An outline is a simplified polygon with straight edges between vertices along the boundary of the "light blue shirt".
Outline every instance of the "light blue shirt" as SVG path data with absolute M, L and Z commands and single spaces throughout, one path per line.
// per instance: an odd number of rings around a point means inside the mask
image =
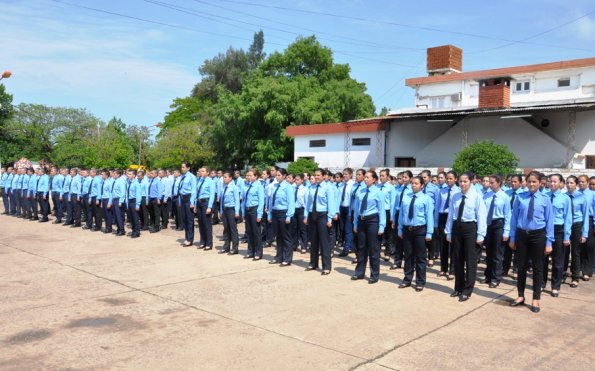
M 391 220 L 396 222 L 398 225 L 399 218 L 397 215 L 399 212 L 401 204 L 401 199 L 407 195 L 411 195 L 413 192 L 410 184 L 406 185 L 408 186 L 402 185 L 397 188 L 395 188 L 394 197 L 392 204 Z
M 538 191 L 533 194 L 529 192 L 524 192 L 518 195 L 515 201 L 512 212 L 511 225 L 510 240 L 513 244 L 515 241 L 517 229 L 522 229 L 528 231 L 538 230 L 545 228 L 547 241 L 546 246 L 552 246 L 554 239 L 552 209 L 550 198 L 542 193 Z M 534 211 L 532 220 L 528 220 L 527 216 L 531 197 L 534 197 Z
M 8 173 L 4 172 L 3 174 L 2 172 L 1 180 L 2 188 L 6 188 L 6 182 L 8 177 Z
M 70 185 L 70 193 L 80 195 L 82 192 L 82 188 L 83 180 L 81 176 L 77 174 L 73 177 L 72 178 Z
M 39 177 L 35 174 L 32 174 L 29 178 L 28 185 L 27 183 L 27 188 L 29 196 L 33 196 L 36 194 L 37 190 L 37 181 Z
M 573 222 L 573 218 L 571 210 L 571 204 L 569 196 L 559 190 L 549 195 L 552 202 L 552 208 L 554 220 L 554 225 L 563 225 L 564 233 L 563 241 L 569 241 L 571 234 L 571 229 Z
M 239 193 L 237 192 L 237 188 L 232 180 L 230 183 L 224 186 L 222 192 L 220 201 L 221 209 L 220 211 L 223 213 L 224 209 L 230 207 L 234 207 L 234 215 L 239 215 L 240 207 Z
M 291 185 L 286 181 L 284 181 L 275 185 L 272 193 L 269 200 L 269 213 L 268 218 L 270 222 L 272 219 L 272 210 L 287 210 L 286 217 L 286 221 L 290 221 L 293 216 L 295 212 L 295 195 L 293 194 Z
M 320 185 L 314 183 L 309 188 L 306 197 L 306 206 L 304 212 L 304 219 L 307 220 L 309 214 L 313 212 L 314 198 L 316 195 L 316 209 L 317 213 L 326 213 L 328 222 L 332 221 L 335 214 L 334 212 L 335 208 L 334 204 L 335 200 L 333 191 L 330 185 L 324 182 Z M 316 193 L 317 188 L 318 192 Z
M 212 178 L 208 177 L 203 177 L 197 178 L 197 185 L 196 183 L 197 191 L 197 196 L 198 200 L 204 199 L 208 199 L 207 204 L 207 208 L 212 208 L 215 200 L 216 190 L 216 185 Z M 197 190 L 200 189 L 200 192 Z
M 264 213 L 264 206 L 265 200 L 264 193 L 264 189 L 261 183 L 257 180 L 254 182 L 244 184 L 247 186 L 243 192 L 242 203 L 242 208 L 244 215 L 246 211 L 246 208 L 253 207 L 257 207 L 256 218 L 262 218 Z
M 591 201 L 589 198 L 588 200 L 589 194 L 585 194 L 577 189 L 573 194 L 567 193 L 567 195 L 569 198 L 571 206 L 574 205 L 573 223 L 582 223 L 582 231 L 581 236 L 587 239 L 589 230 L 589 205 L 591 205 Z
M 387 181 L 386 183 L 381 183 L 377 184 L 378 189 L 383 193 L 385 197 L 384 200 L 384 205 L 383 209 L 386 210 L 391 210 L 391 203 L 395 202 L 394 201 L 394 194 L 395 190 L 394 186 Z
M 183 196 L 190 195 L 190 205 L 196 205 L 197 194 L 197 190 L 196 186 L 197 180 L 196 176 L 189 171 L 185 172 L 187 173 L 181 175 L 177 191 L 179 196 Z
M 145 175 L 140 183 L 141 187 L 141 196 L 147 198 L 148 198 L 148 195 L 149 181 L 148 177 Z
M 148 198 L 151 199 L 157 199 L 161 201 L 164 191 L 163 183 L 160 181 L 159 177 L 156 177 L 149 180 L 148 194 Z
M 91 188 L 94 178 L 90 176 L 87 176 L 83 178 L 82 186 L 82 190 L 80 194 L 81 195 L 88 195 L 90 194 L 92 189 Z
M 111 198 L 112 198 L 111 194 L 114 181 L 114 179 L 110 177 L 105 180 L 104 179 L 103 188 L 103 192 L 101 196 L 101 199 L 109 199 L 111 204 Z
M 175 178 L 173 184 L 172 193 L 173 197 L 175 197 L 179 195 L 178 189 L 182 177 L 181 175 L 176 177 Z
M 28 188 L 28 184 L 30 176 L 27 174 L 22 174 L 19 180 L 19 184 L 18 188 L 22 190 L 27 190 Z
M 342 207 L 349 207 L 351 203 L 351 195 L 355 182 L 355 181 L 350 179 L 349 181 L 340 183 L 338 190 L 339 192 L 339 206 Z
M 462 197 L 465 196 L 465 201 L 462 218 L 462 222 L 477 222 L 477 241 L 483 241 L 487 231 L 486 221 L 487 213 L 486 207 L 481 192 L 471 187 L 466 194 L 460 192 L 451 197 L 451 202 L 449 208 L 449 212 L 445 229 L 445 233 L 447 236 L 447 240 L 451 240 L 452 227 L 454 222 L 458 217 L 459 207 L 462 201 Z
M 115 180 L 112 189 L 111 199 L 109 203 L 110 204 L 114 203 L 112 202 L 117 199 L 120 206 L 122 206 L 122 204 L 126 202 L 126 184 L 127 178 L 123 176 L 120 176 L 119 178 Z
M 350 207 L 349 214 L 350 216 L 354 214 L 354 208 L 357 197 L 357 194 L 362 191 L 366 187 L 364 182 L 363 181 L 359 183 L 355 182 L 354 185 L 353 185 L 350 198 Z
M 60 174 L 57 174 L 53 176 L 52 181 L 52 192 L 56 192 L 61 195 L 62 193 L 62 186 L 64 182 L 64 176 Z
M 503 229 L 503 237 L 508 237 L 510 232 L 510 221 L 512 209 L 510 206 L 510 200 L 508 196 L 505 192 L 500 189 L 495 195 L 494 208 L 493 210 L 492 221 L 496 219 L 503 219 L 504 224 Z M 495 192 L 491 191 L 484 194 L 484 199 L 487 213 L 489 213 L 490 208 L 492 200 L 494 197 L 494 193 Z M 486 223 L 489 216 L 490 215 L 486 214 Z
M 295 208 L 304 208 L 305 210 L 307 203 L 307 198 L 309 194 L 309 188 L 303 183 L 298 187 L 297 187 L 297 191 L 295 203 Z M 294 194 L 296 190 L 296 189 L 294 189 Z
M 93 177 L 93 182 L 90 194 L 89 196 L 90 198 L 95 197 L 101 199 L 102 193 L 102 187 L 104 182 L 103 178 L 99 175 L 95 175 L 97 176 Z
M 362 186 L 356 197 L 356 201 L 354 207 L 354 221 L 353 219 L 354 228 L 357 229 L 360 217 L 378 214 L 379 216 L 379 233 L 382 233 L 385 229 L 387 221 L 386 219 L 385 204 L 385 195 L 377 186 L 373 185 L 369 188 Z M 368 194 L 366 202 L 367 208 L 361 211 L 364 212 L 360 214 L 360 207 L 366 194 Z
M 434 203 L 434 207 L 438 203 L 438 199 L 440 192 L 440 188 L 430 182 L 422 188 L 422 192 L 430 197 Z
M 66 175 L 63 180 L 62 187 L 62 195 L 64 198 L 65 194 L 68 198 L 69 197 L 70 187 L 72 180 L 72 179 L 71 175 Z
M 164 192 L 163 196 L 165 200 L 170 199 L 172 196 L 172 188 L 174 184 L 174 180 L 172 177 L 166 176 L 160 179 L 163 184 L 164 188 Z
M 4 188 L 8 189 L 8 190 L 12 189 L 12 181 L 14 177 L 15 176 L 11 173 L 8 173 L 4 183 Z
M 403 236 L 403 230 L 405 226 L 410 226 L 415 227 L 422 226 L 426 226 L 426 238 L 431 238 L 434 230 L 434 207 L 433 202 L 430 196 L 420 191 L 414 194 L 406 192 L 403 198 L 403 201 L 400 207 L 398 226 L 398 232 L 399 236 Z M 409 211 L 412 201 L 415 196 L 415 201 L 413 205 L 413 218 L 409 219 Z
M 132 180 L 126 179 L 126 202 L 129 207 L 133 207 L 136 209 L 140 207 L 142 198 L 141 193 L 141 186 L 137 179 Z M 131 200 L 135 201 L 135 205 L 130 205 Z
M 49 176 L 46 174 L 44 174 L 39 177 L 39 181 L 37 184 L 37 192 L 39 193 L 43 193 L 43 197 L 47 197 L 48 196 L 49 188 Z

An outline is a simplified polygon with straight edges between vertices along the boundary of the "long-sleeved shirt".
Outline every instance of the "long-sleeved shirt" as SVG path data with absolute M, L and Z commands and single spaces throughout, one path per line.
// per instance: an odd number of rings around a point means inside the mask
M 148 193 L 149 181 L 148 177 L 145 176 L 140 182 L 141 188 L 141 196 L 147 198 L 148 198 Z
M 486 207 L 487 212 L 486 217 L 486 223 L 489 218 L 489 213 L 492 201 L 494 200 L 494 204 L 492 217 L 492 221 L 498 219 L 503 219 L 504 226 L 503 227 L 503 237 L 508 237 L 510 232 L 510 221 L 512 209 L 510 205 L 510 200 L 507 194 L 504 191 L 500 190 L 496 194 L 494 199 L 494 193 L 493 191 L 488 192 L 483 196 Z M 487 223 L 486 225 L 489 227 Z
M 48 198 L 49 188 L 49 176 L 46 174 L 44 174 L 39 177 L 37 184 L 37 193 L 42 193 L 44 197 Z
M 215 200 L 216 194 L 216 185 L 212 178 L 208 177 L 203 177 L 197 178 L 196 188 L 197 188 L 197 200 L 207 199 L 207 208 L 212 208 Z
M 111 196 L 114 180 L 114 179 L 110 177 L 106 179 L 105 179 L 102 185 L 103 190 L 102 191 L 101 199 L 107 199 L 111 201 L 112 196 Z
M 385 208 L 385 195 L 377 186 L 373 185 L 369 188 L 364 185 L 362 190 L 357 193 L 356 200 L 354 207 L 354 221 L 353 219 L 354 228 L 357 229 L 360 217 L 368 216 L 378 214 L 379 216 L 379 233 L 384 232 L 387 222 Z M 361 207 L 364 199 L 366 197 L 365 208 Z
M 30 177 L 28 174 L 23 174 L 19 180 L 19 184 L 18 188 L 22 190 L 27 190 L 28 188 L 28 184 Z
M 172 197 L 177 197 L 179 194 L 178 190 L 179 186 L 182 176 L 176 176 L 174 179 L 174 181 L 172 187 Z
M 11 190 L 12 188 L 12 183 L 14 176 L 12 173 L 8 173 L 6 178 L 4 182 L 3 187 L 8 190 Z
M 34 196 L 36 194 L 37 190 L 37 181 L 39 177 L 39 176 L 35 174 L 31 174 L 33 175 L 30 175 L 29 180 L 27 186 L 28 195 L 30 196 Z
M 440 188 L 437 199 L 437 202 L 435 206 L 435 226 L 438 226 L 439 214 L 446 214 L 449 212 L 449 208 L 452 198 L 456 193 L 460 193 L 460 189 L 458 186 L 454 185 L 451 187 L 445 184 L 446 187 Z
M 511 243 L 515 243 L 517 229 L 529 231 L 545 229 L 547 242 L 545 246 L 552 246 L 554 240 L 552 208 L 550 198 L 546 195 L 540 192 L 531 193 L 530 191 L 519 194 L 515 201 L 512 212 L 510 239 Z M 532 198 L 534 198 L 533 216 L 532 220 L 528 218 L 529 205 Z
M 430 182 L 424 186 L 422 190 L 423 193 L 429 195 L 433 202 L 435 207 L 438 202 L 438 199 L 440 191 L 440 190 L 441 189 L 432 183 Z
M 62 197 L 67 196 L 65 197 L 69 197 L 70 187 L 72 180 L 72 176 L 70 175 L 66 175 L 63 180 L 62 187 L 62 194 L 61 192 Z
M 572 216 L 573 223 L 582 223 L 582 229 L 581 236 L 587 239 L 589 230 L 589 207 L 591 203 L 591 199 L 588 199 L 589 195 L 577 190 L 573 193 L 568 192 L 567 195 L 569 197 L 573 218 Z
M 257 207 L 256 218 L 262 218 L 264 213 L 264 204 L 265 202 L 264 189 L 260 181 L 256 180 L 255 182 L 247 183 L 245 184 L 245 188 L 243 192 L 242 203 L 242 210 L 245 215 L 246 209 L 252 207 Z
M 164 188 L 163 184 L 158 177 L 154 177 L 156 178 L 152 178 L 149 182 L 148 193 L 148 199 L 157 199 L 161 201 L 164 192 Z
M 102 195 L 102 189 L 104 182 L 103 178 L 99 175 L 95 175 L 97 176 L 93 177 L 91 190 L 89 196 L 89 198 L 93 198 L 93 197 L 101 199 Z
M 563 225 L 564 233 L 563 241 L 569 241 L 573 222 L 573 215 L 572 215 L 570 198 L 567 194 L 563 193 L 559 190 L 549 194 L 549 196 L 552 204 L 552 208 L 554 221 L 554 225 Z
M 8 178 L 9 173 L 3 172 L 5 173 L 2 173 L 0 180 L 1 178 L 1 184 L 2 188 L 6 188 L 6 182 Z
M 91 188 L 94 177 L 90 176 L 85 176 L 82 183 L 82 190 L 80 194 L 81 196 L 85 195 L 89 195 L 91 192 Z
M 125 195 L 126 197 L 126 178 L 122 176 L 119 177 L 119 178 L 115 180 L 112 186 L 111 197 L 110 201 L 109 202 L 110 206 L 117 199 L 120 206 L 124 203 L 126 202 Z
M 350 216 L 354 215 L 354 208 L 358 193 L 362 191 L 366 187 L 364 182 L 363 181 L 359 183 L 355 182 L 352 188 L 350 199 L 350 205 L 349 214 Z
M 233 182 L 231 182 L 225 185 L 224 185 L 220 199 L 220 205 L 222 214 L 224 209 L 230 207 L 234 207 L 234 215 L 239 215 L 240 207 L 240 203 L 239 194 L 235 185 Z
M 127 207 L 133 207 L 136 209 L 140 207 L 141 203 L 141 189 L 140 191 L 141 186 L 138 180 L 136 179 L 131 180 L 127 178 L 126 183 L 126 196 L 125 196 Z M 134 200 L 134 205 L 130 205 L 130 201 Z
M 64 182 L 64 176 L 60 174 L 57 174 L 53 176 L 52 181 L 52 192 L 55 192 L 61 195 L 62 193 L 62 186 Z
M 316 213 L 323 213 L 327 214 L 327 220 L 331 222 L 335 214 L 335 205 L 334 207 L 335 200 L 334 193 L 329 184 L 323 182 L 322 184 L 313 183 L 309 188 L 306 197 L 306 206 L 304 212 L 304 219 L 307 219 L 309 214 L 314 213 L 314 201 L 316 201 Z
M 430 196 L 420 191 L 414 194 L 412 193 L 406 193 L 403 198 L 400 208 L 398 224 L 398 235 L 403 235 L 404 227 L 409 226 L 413 227 L 426 226 L 426 238 L 431 238 L 434 230 L 434 203 Z M 409 218 L 409 213 L 412 202 L 413 202 L 413 209 L 412 218 Z
M 401 202 L 403 198 L 407 195 L 411 195 L 413 192 L 410 184 L 406 185 L 402 185 L 395 189 L 394 196 L 392 203 L 391 220 L 398 224 L 399 218 L 398 214 L 400 213 Z
M 388 182 L 384 183 L 379 183 L 377 186 L 379 190 L 383 193 L 385 197 L 384 200 L 384 205 L 383 209 L 386 210 L 391 210 L 391 206 L 394 206 L 393 201 L 394 203 L 394 195 L 395 189 L 393 185 Z
M 197 190 L 196 185 L 197 179 L 195 175 L 190 172 L 185 172 L 187 173 L 181 175 L 177 190 L 179 196 L 185 196 L 190 195 L 190 205 L 195 205 L 197 198 Z
M 339 188 L 338 186 L 339 196 L 339 206 L 342 207 L 349 207 L 351 203 L 351 195 L 354 188 L 355 181 L 350 179 L 349 181 L 340 183 Z
M 471 188 L 465 194 L 462 192 L 455 194 L 452 198 L 445 228 L 445 233 L 447 236 L 447 240 L 451 240 L 452 229 L 454 221 L 467 222 L 477 222 L 477 241 L 483 241 L 487 231 L 486 221 L 487 213 L 486 207 L 481 192 Z M 465 200 L 462 217 L 462 220 L 458 220 L 459 207 L 462 202 L 464 196 Z
M 292 191 L 292 186 L 286 181 L 276 184 L 272 193 L 269 200 L 269 209 L 268 220 L 271 221 L 272 219 L 272 210 L 287 210 L 286 215 L 286 221 L 290 221 L 293 216 L 295 212 L 295 197 Z
M 83 178 L 78 174 L 73 177 L 72 178 L 70 185 L 70 192 L 68 193 L 73 194 L 80 195 L 82 191 Z
M 172 196 L 172 188 L 174 181 L 173 177 L 167 177 L 167 176 L 160 179 L 163 184 L 164 188 L 164 192 L 163 197 L 166 200 L 171 198 Z
M 296 187 L 293 191 L 296 197 L 295 198 L 295 208 L 304 208 L 305 210 L 307 203 L 307 198 L 309 194 L 309 187 L 304 184 L 301 185 Z

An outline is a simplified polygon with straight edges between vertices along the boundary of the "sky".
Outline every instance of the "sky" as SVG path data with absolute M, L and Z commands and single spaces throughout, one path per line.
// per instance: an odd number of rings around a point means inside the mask
M 262 29 L 265 37 L 265 52 L 282 51 L 299 36 L 315 35 L 322 44 L 332 49 L 335 62 L 349 64 L 352 78 L 364 83 L 377 108 L 397 109 L 414 106 L 414 91 L 404 85 L 405 78 L 425 76 L 426 48 L 451 43 L 463 49 L 463 70 L 468 71 L 591 57 L 595 57 L 595 3 L 591 0 L 480 0 L 470 1 L 346 0 L 90 0 L 0 0 L 0 71 L 11 70 L 12 77 L 2 81 L 16 104 L 23 102 L 85 109 L 105 121 L 116 116 L 128 124 L 149 126 L 162 121 L 174 98 L 188 96 L 192 88 L 201 78 L 197 68 L 205 61 L 230 47 L 248 49 L 254 33 Z

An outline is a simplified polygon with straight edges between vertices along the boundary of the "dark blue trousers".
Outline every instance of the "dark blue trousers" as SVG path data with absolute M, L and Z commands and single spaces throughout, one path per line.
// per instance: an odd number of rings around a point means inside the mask
M 114 212 L 114 216 L 116 221 L 117 231 L 119 233 L 125 232 L 124 223 L 124 216 L 122 213 L 122 207 L 120 206 L 120 202 L 119 198 L 113 198 L 112 201 L 112 208 Z
M 109 232 L 113 231 L 112 230 L 112 210 L 108 208 L 109 199 L 102 199 L 102 205 L 103 213 L 105 220 L 105 230 Z
M 311 244 L 310 255 L 310 260 L 309 267 L 318 268 L 319 261 L 319 257 L 322 256 L 322 270 L 329 270 L 332 268 L 331 259 L 331 255 L 332 249 L 330 235 L 330 230 L 327 225 L 328 220 L 328 216 L 327 212 L 321 212 L 314 215 L 311 212 L 308 217 L 308 227 L 310 231 L 309 235 Z
M 275 233 L 277 250 L 275 260 L 280 263 L 284 262 L 292 264 L 293 252 L 292 242 L 289 224 L 286 224 L 287 210 L 272 210 L 272 225 Z
M 66 223 L 73 223 L 73 210 L 72 203 L 69 201 L 70 195 L 69 193 L 65 193 L 64 195 L 63 193 L 63 201 L 62 199 L 63 204 L 63 208 L 66 212 Z
M 485 274 L 487 282 L 500 283 L 502 279 L 504 248 L 502 244 L 504 221 L 503 219 L 496 219 L 488 226 L 486 236 L 484 240 L 484 244 L 486 247 L 486 267 Z
M 37 198 L 42 216 L 44 219 L 48 217 L 49 211 L 49 201 L 47 197 L 47 195 L 45 200 L 44 201 L 44 197 L 46 194 L 43 192 L 38 192 L 37 194 Z
M 352 221 L 349 215 L 349 207 L 345 207 L 341 206 L 340 209 L 340 217 L 341 229 L 344 233 L 344 244 L 343 251 L 348 252 L 354 248 L 353 243 L 353 228 Z
M 2 191 L 2 198 L 4 207 L 4 211 L 7 215 L 9 213 L 10 209 L 10 204 L 9 200 L 8 191 L 7 190 L 3 188 Z
M 212 230 L 212 214 L 207 214 L 208 203 L 208 199 L 204 199 L 198 200 L 196 212 L 198 220 L 198 225 L 200 236 L 200 245 L 208 247 L 213 247 Z
M 359 220 L 357 230 L 358 238 L 357 263 L 355 273 L 356 276 L 361 276 L 365 275 L 366 268 L 369 258 L 370 264 L 370 279 L 379 279 L 380 253 L 380 248 L 381 236 L 378 236 L 379 228 L 379 217 L 376 213 L 375 215 L 371 215 Z
M 404 226 L 403 235 L 404 267 L 404 275 L 403 283 L 411 283 L 413 279 L 414 268 L 416 273 L 416 286 L 425 286 L 426 280 L 426 270 L 427 264 L 426 243 L 425 238 L 427 231 L 425 226 L 417 229 Z
M 195 242 L 194 241 L 194 214 L 190 207 L 190 195 L 180 195 L 180 206 L 181 210 L 182 222 L 185 232 L 185 240 L 191 243 Z
M 563 275 L 564 255 L 565 249 L 568 249 L 563 245 L 564 235 L 564 225 L 554 225 L 554 241 L 552 245 L 552 253 L 544 256 L 543 275 L 543 286 L 547 285 L 549 268 L 548 266 L 549 260 L 551 255 L 552 264 L 551 285 L 551 289 L 560 290 Z
M 257 221 L 257 206 L 246 208 L 245 217 L 245 223 L 246 233 L 248 237 L 248 243 L 247 256 L 251 256 L 258 257 L 262 258 L 263 252 L 263 242 L 261 238 L 260 227 Z
M 59 198 L 60 196 L 59 192 L 52 192 L 52 200 L 56 210 L 56 217 L 57 221 L 61 221 L 63 217 L 63 212 L 62 203 Z
M 135 234 L 140 234 L 140 219 L 137 211 L 136 210 L 136 199 L 129 199 L 127 205 L 127 209 L 128 219 L 130 220 L 132 228 L 132 233 Z

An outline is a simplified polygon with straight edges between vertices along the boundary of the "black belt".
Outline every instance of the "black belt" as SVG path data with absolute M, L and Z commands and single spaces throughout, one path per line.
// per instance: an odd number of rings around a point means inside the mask
M 251 207 L 246 207 L 246 211 L 252 211 L 257 210 L 258 207 L 257 206 L 253 206 Z
M 583 222 L 574 222 L 572 225 L 572 227 L 574 227 L 578 225 L 581 225 L 582 227 Z
M 528 230 L 520 229 L 519 227 L 518 232 L 523 232 L 529 235 L 533 235 L 546 232 L 545 231 L 545 228 L 543 228 L 535 230 Z
M 205 202 L 209 200 L 209 198 L 203 198 L 198 200 L 201 202 Z
M 360 220 L 365 221 L 371 220 L 379 218 L 378 214 L 370 214 L 372 215 L 364 216 L 360 216 Z
M 224 207 L 224 210 L 235 210 L 235 207 Z
M 465 222 L 463 221 L 455 220 L 454 223 L 465 224 L 476 224 L 476 221 L 471 221 Z
M 413 231 L 418 231 L 418 230 L 426 228 L 426 225 L 421 225 L 419 226 L 405 226 L 405 230 L 412 232 Z
M 288 213 L 287 212 L 287 209 L 279 210 L 274 210 L 273 208 L 272 212 L 274 216 L 275 214 L 279 215 Z

